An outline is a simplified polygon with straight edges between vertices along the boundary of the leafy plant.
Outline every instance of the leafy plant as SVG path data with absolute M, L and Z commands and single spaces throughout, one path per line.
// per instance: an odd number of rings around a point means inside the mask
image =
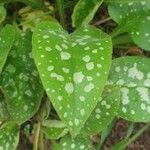
M 116 119 L 121 118 L 131 122 L 127 132 L 127 136 L 121 141 L 112 146 L 111 149 L 123 149 L 131 143 L 149 127 L 150 115 L 150 72 L 149 68 L 150 62 L 149 58 L 150 42 L 150 1 L 146 1 L 92 0 L 81 0 L 72 2 L 68 0 L 46 1 L 24 0 L 0 1 L 0 103 L 0 149 L 5 150 L 11 150 L 20 149 L 22 139 L 31 144 L 34 150 L 45 150 L 45 143 L 50 142 L 51 148 L 55 150 L 69 150 L 73 149 L 80 150 L 89 150 L 100 149 L 113 129 Z M 132 136 L 134 129 L 135 122 L 143 122 L 147 124 Z M 122 56 L 130 53 L 133 55 L 138 52 L 144 56 Z M 99 139 L 94 145 L 93 142 L 95 135 Z M 102 18 L 101 20 L 95 23 L 98 18 Z

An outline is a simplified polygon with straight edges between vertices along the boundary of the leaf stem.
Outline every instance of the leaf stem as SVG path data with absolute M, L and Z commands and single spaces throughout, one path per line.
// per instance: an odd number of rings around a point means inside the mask
M 38 122 L 37 127 L 34 138 L 33 150 L 38 150 L 38 144 L 40 132 L 41 124 L 42 123 Z
M 64 0 L 56 0 L 58 12 L 59 13 L 60 21 L 61 25 L 65 28 L 63 29 L 66 29 L 65 19 L 64 15 L 65 17 L 64 10 Z
M 102 20 L 95 22 L 94 25 L 97 26 L 102 24 L 112 19 L 113 18 L 109 17 L 107 18 L 106 18 Z
M 43 135 L 43 131 L 41 127 L 40 129 L 39 142 L 39 150 L 44 150 Z

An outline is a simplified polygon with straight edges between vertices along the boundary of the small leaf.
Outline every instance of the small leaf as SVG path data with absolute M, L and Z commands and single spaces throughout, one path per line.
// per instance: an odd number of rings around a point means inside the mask
M 128 32 L 131 36 L 134 42 L 142 48 L 146 50 L 150 50 L 150 32 L 149 28 L 150 24 L 150 15 L 149 17 L 150 11 L 150 1 L 128 1 L 125 3 L 124 1 L 120 1 L 120 3 L 117 2 L 119 1 L 112 1 L 114 2 L 110 2 L 108 8 L 109 13 L 111 16 L 119 25 L 115 31 L 114 31 L 113 35 L 120 33 L 120 34 L 124 32 Z
M 99 102 L 94 110 L 86 122 L 84 127 L 83 129 L 86 134 L 93 135 L 98 133 L 104 129 L 108 125 L 109 125 L 117 114 L 120 104 L 120 91 L 118 86 L 106 86 L 102 95 Z
M 15 44 L 11 50 L 9 55 L 4 69 L 2 73 L 2 76 L 0 80 L 0 83 L 5 94 L 5 100 L 7 104 L 7 107 L 13 121 L 15 121 L 18 123 L 22 123 L 24 122 L 34 115 L 38 109 L 43 95 L 43 89 L 35 66 L 33 61 L 31 49 L 31 34 L 30 32 L 26 33 L 20 33 L 20 32 L 16 35 L 16 39 Z
M 99 146 L 100 150 L 101 150 L 101 148 L 103 144 L 111 132 L 113 128 L 115 123 L 115 118 L 101 133 L 100 138 L 100 142 L 98 146 Z
M 106 81 L 109 69 L 111 62 L 111 55 L 112 43 L 110 37 L 106 34 L 92 26 L 83 27 L 78 30 L 70 35 L 67 34 L 58 23 L 54 22 L 45 22 L 40 24 L 36 30 L 33 35 L 33 53 L 36 64 L 40 74 L 41 79 L 49 97 L 53 105 L 61 119 L 63 120 L 71 132 L 74 136 L 79 133 L 80 130 L 96 105 L 101 94 Z M 81 113 L 82 110 L 85 113 Z
M 68 135 L 66 136 L 61 139 L 60 146 L 60 150 L 70 150 L 74 149 L 79 150 L 94 150 L 94 148 L 93 148 L 91 143 L 90 140 L 91 139 L 85 138 L 80 137 L 82 136 L 75 138 L 77 139 L 73 139 Z
M 9 122 L 5 124 L 0 128 L 0 149 L 3 150 L 16 150 L 19 140 L 19 126 L 11 122 Z
M 109 76 L 108 83 L 106 84 L 115 84 L 121 86 L 120 93 L 121 91 L 121 106 L 118 115 L 123 118 L 127 120 L 138 122 L 149 122 L 150 120 L 150 72 L 149 68 L 150 64 L 150 59 L 148 58 L 132 56 L 133 57 L 122 57 L 114 60 L 111 69 Z
M 60 139 L 58 138 L 65 136 L 63 135 L 67 134 L 68 130 L 65 125 L 65 124 L 61 122 L 63 121 L 55 120 L 46 120 L 44 121 L 43 121 L 42 125 L 44 126 L 43 131 L 49 139 Z
M 101 4 L 102 4 L 103 0 L 79 0 L 79 1 L 76 5 L 74 9 L 72 17 L 72 22 L 74 23 L 72 23 L 74 27 L 80 27 L 83 23 L 84 25 L 89 23 L 93 18 L 97 10 Z
M 1 30 L 0 35 L 0 55 L 1 53 L 0 60 L 0 75 L 1 73 L 1 72 L 6 61 L 8 54 L 10 50 L 13 45 L 15 38 L 15 31 L 14 27 L 10 25 L 7 25 Z
M 4 8 L 4 4 L 2 3 L 0 3 L 0 23 L 5 20 L 6 14 L 6 9 Z
M 46 13 L 44 10 L 34 9 L 28 6 L 27 7 L 23 7 L 23 8 L 19 10 L 19 15 L 21 16 L 20 19 L 20 25 L 22 26 L 22 30 L 25 31 L 29 29 L 31 29 L 33 32 L 35 28 L 40 22 L 44 21 L 53 20 L 54 20 L 54 18 L 48 14 L 50 14 L 51 13 Z M 38 16 L 40 17 L 37 17 Z

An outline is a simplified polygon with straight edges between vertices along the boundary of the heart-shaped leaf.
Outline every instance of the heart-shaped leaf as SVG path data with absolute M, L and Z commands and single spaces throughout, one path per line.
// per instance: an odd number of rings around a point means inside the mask
M 19 138 L 19 126 L 11 122 L 9 122 L 5 124 L 0 128 L 0 149 L 3 150 L 16 150 L 17 144 L 18 146 Z
M 72 23 L 74 27 L 79 27 L 83 24 L 88 24 L 93 18 L 97 10 L 101 4 L 102 4 L 103 0 L 79 0 L 79 1 L 76 5 L 74 9 L 72 17 L 72 22 L 74 23 Z
M 73 135 L 78 134 L 80 130 L 96 105 L 101 94 L 106 81 L 109 69 L 111 62 L 111 57 L 112 43 L 110 37 L 106 34 L 92 26 L 81 27 L 80 29 L 70 35 L 68 35 L 58 23 L 54 22 L 44 22 L 39 25 L 33 35 L 33 53 L 36 65 L 37 65 L 43 84 L 52 103 L 57 112 L 60 117 L 66 124 L 69 128 Z
M 104 91 L 100 99 L 100 102 L 99 102 L 94 110 L 86 122 L 84 127 L 83 130 L 85 133 L 86 134 L 93 135 L 98 133 L 108 126 L 112 121 L 115 116 L 117 115 L 120 104 L 120 88 L 117 86 L 106 86 L 104 89 Z
M 11 116 L 12 120 L 17 122 L 20 123 L 24 122 L 34 115 L 37 110 L 38 110 L 41 100 L 41 98 L 43 94 L 43 89 L 35 66 L 34 63 L 32 56 L 31 47 L 31 33 L 29 32 L 25 34 L 26 33 L 20 33 L 20 32 L 16 35 L 16 39 L 15 44 L 11 50 L 9 55 L 0 80 L 0 84 L 5 94 L 5 100 L 7 104 L 8 110 Z
M 45 122 L 44 120 L 42 124 L 43 128 L 44 129 L 42 129 L 45 134 L 46 134 L 47 138 L 52 139 L 60 139 L 58 138 L 62 137 L 67 134 L 68 130 L 63 122 L 58 120 L 45 120 Z
M 0 60 L 0 74 L 2 70 L 7 58 L 8 54 L 10 50 L 13 45 L 15 38 L 15 31 L 14 27 L 10 25 L 6 25 L 2 30 L 0 33 L 0 55 L 1 53 Z
M 146 50 L 150 50 L 150 29 L 149 31 L 150 23 L 150 1 L 135 1 L 131 0 L 133 1 L 128 2 L 130 1 L 123 2 L 125 1 L 120 1 L 118 4 L 118 1 L 114 1 L 109 3 L 109 8 L 108 6 L 109 13 L 114 20 L 119 24 L 118 28 L 114 31 L 113 35 L 124 32 L 128 32 L 131 36 L 134 42 L 142 48 Z
M 72 149 L 81 150 L 94 150 L 94 148 L 93 148 L 91 143 L 90 140 L 91 139 L 85 138 L 80 137 L 82 136 L 75 138 L 77 139 L 73 139 L 68 135 L 67 135 L 61 139 L 60 146 L 60 150 L 74 150 Z
M 121 106 L 118 115 L 123 118 L 131 121 L 142 122 L 146 122 L 150 121 L 150 68 L 149 70 L 150 63 L 150 59 L 148 58 L 132 56 L 133 57 L 122 57 L 114 60 L 111 69 L 109 76 L 108 83 L 106 84 L 116 84 L 120 86 L 121 86 Z

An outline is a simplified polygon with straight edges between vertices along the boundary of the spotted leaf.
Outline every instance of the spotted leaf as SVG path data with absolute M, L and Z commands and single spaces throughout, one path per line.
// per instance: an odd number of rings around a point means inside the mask
M 19 138 L 19 126 L 11 122 L 9 122 L 5 124 L 0 128 L 0 149 L 3 150 L 16 150 L 17 144 L 18 146 Z
M 93 135 L 98 133 L 104 129 L 108 125 L 112 122 L 113 119 L 117 114 L 120 104 L 120 88 L 117 86 L 106 86 L 104 89 L 104 91 L 100 99 L 100 102 L 99 102 L 94 110 L 87 121 L 86 121 L 85 125 L 83 129 L 84 134 L 86 134 Z
M 43 94 L 43 89 L 39 78 L 38 73 L 34 64 L 31 51 L 31 33 L 29 32 L 27 33 L 20 33 L 16 34 L 16 40 L 15 44 L 11 50 L 7 60 L 6 64 L 2 73 L 2 76 L 0 80 L 0 84 L 5 94 L 5 100 L 7 104 L 8 110 L 11 116 L 12 120 L 17 122 L 20 123 L 24 122 L 34 115 L 37 110 L 38 110 L 41 100 L 41 98 Z
M 113 36 L 116 36 L 116 34 L 127 32 L 130 34 L 134 42 L 142 48 L 146 50 L 150 50 L 150 29 L 149 31 L 150 23 L 150 1 L 135 1 L 131 0 L 133 1 L 128 2 L 130 1 L 123 2 L 125 1 L 120 1 L 120 3 L 117 2 L 119 1 L 114 1 L 109 3 L 109 13 L 111 16 L 119 25 L 115 31 L 114 30 Z
M 101 94 L 106 80 L 111 62 L 111 53 L 112 45 L 110 37 L 106 34 L 92 26 L 81 27 L 80 29 L 70 35 L 68 35 L 58 23 L 54 22 L 44 22 L 39 25 L 36 30 L 33 36 L 33 52 L 34 58 L 40 74 L 41 79 L 49 97 L 60 118 L 64 121 L 73 135 L 78 134 L 80 130 L 96 105 Z M 84 109 L 85 113 L 83 114 L 79 112 Z
M 79 1 L 76 5 L 73 12 L 72 19 L 73 25 L 74 27 L 78 27 L 82 25 L 83 24 L 88 24 L 93 18 L 97 10 L 101 4 L 102 4 L 103 0 L 79 0 Z
M 4 100 L 4 97 L 1 91 L 0 92 L 0 122 L 3 121 L 1 122 L 8 120 L 9 118 L 9 114 L 7 109 L 6 104 Z
M 68 135 L 66 136 L 61 139 L 60 146 L 60 150 L 74 150 L 72 149 L 81 150 L 94 150 L 94 148 L 92 146 L 90 139 L 86 138 L 82 138 L 81 136 L 76 138 L 77 139 L 70 139 L 72 138 Z
M 10 50 L 13 45 L 15 38 L 15 31 L 14 27 L 10 25 L 7 25 L 1 30 L 0 35 L 0 55 L 1 53 L 0 60 L 0 74 L 2 70 L 7 58 L 8 54 Z
M 50 139 L 60 139 L 58 138 L 65 136 L 63 135 L 67 134 L 68 130 L 63 122 L 58 120 L 45 120 L 45 122 L 44 120 L 42 124 L 43 126 L 43 131 L 49 140 Z
M 123 118 L 131 121 L 140 122 L 146 122 L 150 121 L 150 71 L 149 67 L 150 63 L 150 59 L 148 58 L 134 56 L 130 57 L 131 56 L 127 57 L 122 57 L 114 60 L 111 69 L 108 81 L 107 85 L 108 84 L 116 84 L 120 86 L 121 86 L 120 93 L 121 91 L 121 106 L 119 112 L 119 116 Z

